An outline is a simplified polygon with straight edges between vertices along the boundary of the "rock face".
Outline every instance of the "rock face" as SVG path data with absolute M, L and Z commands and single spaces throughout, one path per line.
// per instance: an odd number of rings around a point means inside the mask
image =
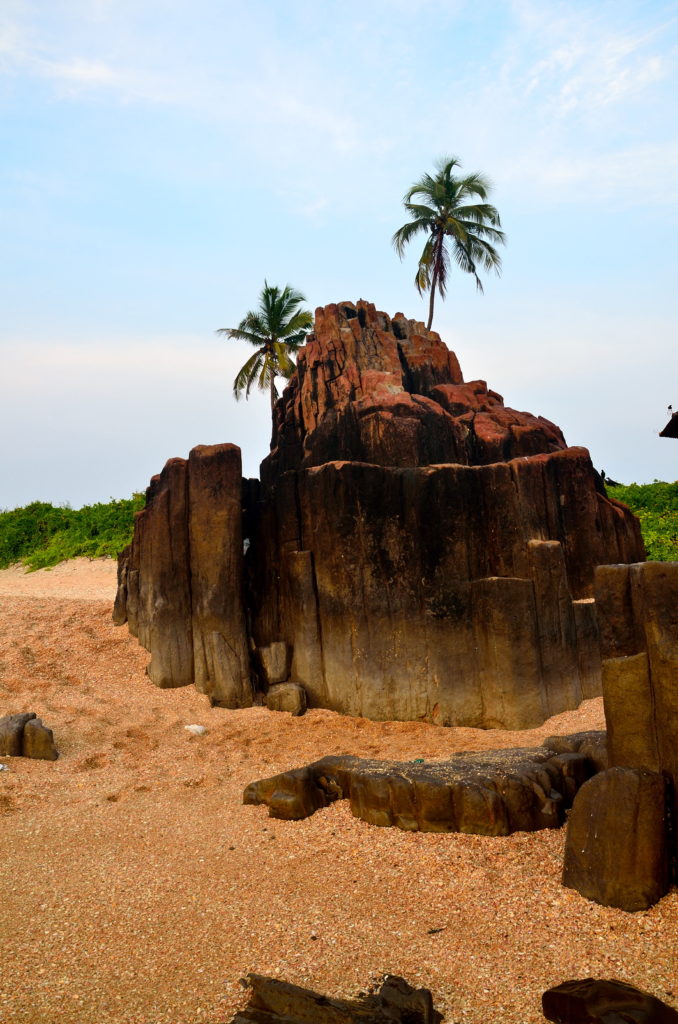
M 440 1024 L 443 1016 L 434 1009 L 431 994 L 428 989 L 414 989 L 403 979 L 394 975 L 386 976 L 378 991 L 369 995 L 361 995 L 358 1000 L 335 999 L 276 979 L 249 973 L 247 980 L 250 996 L 247 1008 L 237 1013 L 230 1024 L 334 1024 Z
M 597 769 L 587 756 L 576 751 L 560 753 L 542 747 L 460 754 L 445 762 L 411 763 L 368 760 L 346 755 L 326 757 L 309 765 L 249 784 L 243 793 L 244 804 L 267 804 L 271 817 L 292 820 L 302 819 L 338 799 L 349 799 L 352 815 L 376 826 L 394 826 L 408 831 L 457 832 L 494 836 L 559 827 L 578 790 Z
M 421 720 L 484 727 L 525 728 L 600 692 L 600 661 L 592 583 L 596 564 L 635 561 L 644 556 L 637 522 L 625 507 L 607 499 L 585 449 L 567 447 L 559 429 L 547 420 L 510 409 L 482 380 L 464 384 L 457 360 L 436 334 L 398 314 L 392 319 L 363 301 L 329 306 L 316 311 L 315 331 L 298 358 L 298 369 L 276 407 L 272 451 L 261 466 L 261 481 L 240 481 L 238 450 L 226 445 L 194 450 L 187 461 L 172 459 L 149 489 L 146 511 L 139 514 L 133 544 L 122 558 L 115 621 L 125 621 L 152 653 L 149 676 L 161 686 L 195 683 L 217 703 L 240 707 L 252 699 L 252 691 L 291 680 L 303 686 L 310 704 L 375 719 Z
M 603 661 L 603 691 L 608 738 L 609 769 L 584 787 L 574 803 L 568 830 L 563 881 L 589 898 L 630 911 L 648 907 L 666 893 L 672 881 L 677 881 L 678 823 L 678 563 L 649 563 L 602 566 L 597 570 L 595 583 Z
M 632 986 L 616 980 L 598 980 L 589 978 L 565 982 L 543 993 L 542 1002 L 544 1016 L 550 1021 L 567 1024 L 618 1024 L 629 1022 L 636 1024 L 678 1024 L 678 1012 L 659 999 Z

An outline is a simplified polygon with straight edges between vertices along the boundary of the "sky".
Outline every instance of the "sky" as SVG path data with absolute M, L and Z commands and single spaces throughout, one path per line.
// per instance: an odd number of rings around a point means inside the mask
M 139 492 L 171 456 L 186 456 L 193 446 L 228 441 L 241 445 L 245 475 L 254 476 L 271 440 L 268 398 L 234 401 L 231 382 L 252 349 L 214 334 L 218 327 L 234 327 L 255 304 L 264 281 L 302 290 L 310 308 L 363 297 L 387 312 L 425 320 L 427 303 L 414 288 L 418 243 L 399 261 L 389 239 L 406 218 L 402 195 L 444 155 L 458 156 L 464 173 L 485 172 L 507 236 L 502 277 L 488 277 L 481 296 L 468 275 L 453 272 L 446 301 L 437 305 L 433 327 L 458 355 L 466 380 L 483 379 L 513 407 L 547 417 L 560 425 L 569 443 L 588 447 L 595 465 L 620 482 L 677 479 L 678 441 L 658 438 L 671 403 L 678 410 L 677 210 L 678 200 L 678 2 L 543 0 L 73 0 L 1 0 L 0 25 L 0 509 L 40 500 L 77 507 Z

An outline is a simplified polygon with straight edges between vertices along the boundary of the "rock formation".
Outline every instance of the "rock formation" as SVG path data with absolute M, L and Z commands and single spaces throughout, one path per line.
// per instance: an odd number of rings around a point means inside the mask
M 276 407 L 272 450 L 261 466 L 261 481 L 241 479 L 239 450 L 229 445 L 194 448 L 187 461 L 173 458 L 150 484 L 146 509 L 138 515 L 133 543 L 121 557 L 115 621 L 125 622 L 151 652 L 149 675 L 160 687 L 194 683 L 217 705 L 247 706 L 266 685 L 289 681 L 304 686 L 309 704 L 376 719 L 414 720 L 484 727 L 527 728 L 600 692 L 600 662 L 592 588 L 594 568 L 601 563 L 637 561 L 645 556 L 636 520 L 624 506 L 608 499 L 585 449 L 567 447 L 560 430 L 548 420 L 512 410 L 482 381 L 464 383 L 457 360 L 435 333 L 397 313 L 393 320 L 363 301 L 329 306 L 316 311 L 315 331 L 298 357 L 298 369 Z
M 597 571 L 595 583 L 603 661 L 603 691 L 608 737 L 609 769 L 582 787 L 571 813 L 565 855 L 563 882 L 599 903 L 631 911 L 647 908 L 664 895 L 673 881 L 678 883 L 678 563 L 649 563 L 601 566 Z
M 581 751 L 588 746 L 590 733 L 555 738 L 563 752 L 545 748 L 526 748 L 458 754 L 445 761 L 423 763 L 368 760 L 346 755 L 325 757 L 315 763 L 249 784 L 242 795 L 244 804 L 267 804 L 270 817 L 298 821 L 338 799 L 349 799 L 352 815 L 375 826 L 394 826 L 407 831 L 454 832 L 494 836 L 559 827 L 579 788 L 598 770 L 594 761 Z

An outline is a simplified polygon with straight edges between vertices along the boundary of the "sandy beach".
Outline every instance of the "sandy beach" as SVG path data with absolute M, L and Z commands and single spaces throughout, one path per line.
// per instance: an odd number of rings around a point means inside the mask
M 110 616 L 115 587 L 115 564 L 109 560 L 79 560 L 30 574 L 17 567 L 0 571 L 0 714 L 34 710 L 53 730 L 61 756 L 55 763 L 0 757 L 10 770 L 0 772 L 0 908 L 1 964 L 0 1021 L 4 1024 L 211 1024 L 228 1021 L 246 997 L 238 980 L 250 971 L 273 975 L 332 995 L 353 996 L 386 972 L 431 989 L 436 1007 L 451 1022 L 530 1024 L 543 1021 L 539 1004 L 543 990 L 566 979 L 594 976 L 628 981 L 678 1008 L 678 891 L 649 911 L 632 915 L 592 904 L 560 884 L 564 830 L 500 838 L 410 833 L 370 826 L 351 817 L 347 801 L 338 803 L 301 822 L 272 821 L 263 807 L 242 806 L 242 791 L 249 782 L 332 753 L 404 759 L 441 759 L 453 751 L 538 744 L 550 733 L 605 727 L 600 699 L 523 733 L 440 728 L 418 723 L 375 723 L 314 709 L 300 719 L 258 707 L 236 712 L 213 708 L 193 688 L 159 691 L 144 675 L 148 655 Z M 205 736 L 193 736 L 183 728 L 192 722 L 206 726 Z

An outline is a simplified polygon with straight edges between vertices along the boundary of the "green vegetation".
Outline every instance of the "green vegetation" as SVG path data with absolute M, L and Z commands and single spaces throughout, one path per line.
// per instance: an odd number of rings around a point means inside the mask
M 438 162 L 436 176 L 426 174 L 407 191 L 402 202 L 412 219 L 394 233 L 392 241 L 398 255 L 402 260 L 406 245 L 420 232 L 427 236 L 415 279 L 415 284 L 420 294 L 430 290 L 428 329 L 432 324 L 436 287 L 443 300 L 445 296 L 451 256 L 461 270 L 472 275 L 480 292 L 484 291 L 477 269 L 501 273 L 501 259 L 493 245 L 505 244 L 505 235 L 500 229 L 500 218 L 496 208 L 485 201 L 491 189 L 489 181 L 479 172 L 461 178 L 451 172 L 460 165 L 456 157 L 446 157 Z M 447 238 L 452 240 L 451 255 L 448 249 Z M 411 202 L 416 196 L 420 202 Z
M 673 483 L 655 481 L 651 484 L 641 485 L 636 484 L 615 486 L 608 486 L 607 491 L 610 496 L 626 504 L 639 518 L 648 559 L 655 561 L 678 561 L 678 481 Z
M 55 507 L 49 503 L 35 502 L 23 508 L 0 512 L 0 569 L 17 562 L 22 562 L 31 570 L 53 566 L 62 561 L 80 556 L 92 558 L 106 556 L 115 557 L 132 539 L 134 513 L 144 507 L 145 498 L 144 494 L 135 494 L 131 499 L 113 500 L 106 504 L 101 503 L 75 510 L 67 507 Z
M 277 286 L 269 286 L 266 281 L 259 297 L 259 306 L 257 310 L 247 312 L 237 328 L 221 328 L 215 333 L 239 340 L 245 340 L 258 349 L 243 366 L 236 377 L 233 388 L 235 398 L 239 399 L 244 390 L 247 399 L 255 382 L 259 388 L 270 392 L 271 408 L 272 412 L 278 397 L 274 382 L 277 374 L 289 379 L 296 368 L 291 356 L 305 340 L 313 325 L 313 317 L 310 311 L 299 308 L 306 300 L 302 294 L 288 285 L 281 291 Z

